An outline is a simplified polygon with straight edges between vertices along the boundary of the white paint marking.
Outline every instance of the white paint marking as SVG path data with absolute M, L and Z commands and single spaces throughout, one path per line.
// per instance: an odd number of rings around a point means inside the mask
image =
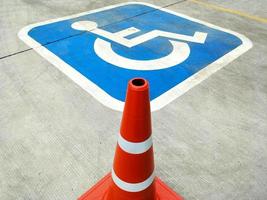
M 189 36 L 175 33 L 158 30 L 154 30 L 144 34 L 131 39 L 129 39 L 125 38 L 120 35 L 109 32 L 102 29 L 97 28 L 97 24 L 95 22 L 89 21 L 80 21 L 72 24 L 72 28 L 79 30 L 91 32 L 98 35 L 106 38 L 116 43 L 120 44 L 129 48 L 136 46 L 158 37 L 163 37 L 171 39 L 180 40 L 189 42 L 200 43 L 204 43 L 206 39 L 207 35 L 207 33 L 199 32 L 195 32 L 194 36 Z
M 79 17 L 85 15 L 93 13 L 110 9 L 121 6 L 135 4 L 144 5 L 152 7 L 152 8 L 167 12 L 174 15 L 199 23 L 211 28 L 226 32 L 227 33 L 232 34 L 239 38 L 243 43 L 235 49 L 209 65 L 184 81 L 171 89 L 165 93 L 155 99 L 151 101 L 151 110 L 156 111 L 162 108 L 207 78 L 211 75 L 225 66 L 250 49 L 253 45 L 249 39 L 243 35 L 233 31 L 193 18 L 183 14 L 179 13 L 147 3 L 135 2 L 128 2 L 94 10 L 60 18 L 37 23 L 29 25 L 21 29 L 18 34 L 18 37 L 42 56 L 49 61 L 56 67 L 68 76 L 81 87 L 89 93 L 95 98 L 103 104 L 108 107 L 115 110 L 119 111 L 123 111 L 124 106 L 124 102 L 118 100 L 112 97 L 96 85 L 74 69 L 73 68 L 47 49 L 28 35 L 29 31 L 33 28 L 44 25 L 60 21 Z
M 116 35 L 121 37 L 125 37 L 131 35 L 140 31 L 140 30 L 134 27 L 129 27 L 131 28 L 128 28 L 124 30 L 114 33 Z
M 168 68 L 176 65 L 183 62 L 184 61 L 189 57 L 190 51 L 188 44 L 182 42 L 174 41 L 170 41 L 170 42 L 173 47 L 173 49 L 171 53 L 165 56 L 158 59 L 146 60 L 136 60 L 124 57 L 116 53 L 112 50 L 111 43 L 108 42 L 104 40 L 97 38 L 94 44 L 94 49 L 97 55 L 103 60 L 109 63 L 118 67 L 135 70 L 155 70 Z
M 113 65 L 123 68 L 135 70 L 156 70 L 168 68 L 179 64 L 186 60 L 190 54 L 190 49 L 188 44 L 184 42 L 180 42 L 173 40 L 169 40 L 173 48 L 170 54 L 158 59 L 146 60 L 136 60 L 127 58 L 117 54 L 111 47 L 111 43 L 100 38 L 97 38 L 94 44 L 94 49 L 97 55 L 103 60 Z M 87 31 L 98 35 L 108 39 L 118 44 L 131 48 L 138 45 L 158 37 L 162 37 L 190 42 L 200 43 L 204 43 L 208 34 L 201 32 L 195 32 L 194 36 L 189 36 L 180 34 L 157 30 L 151 31 L 149 32 L 131 39 L 124 38 L 127 36 L 139 31 L 141 31 L 133 27 L 129 29 L 123 30 L 117 33 L 112 33 L 102 29 L 98 28 L 97 22 L 89 21 L 78 21 L 71 25 L 74 29 L 83 31 Z
M 120 179 L 116 174 L 113 168 L 112 170 L 112 178 L 115 184 L 121 189 L 128 192 L 139 192 L 144 190 L 150 186 L 153 182 L 155 177 L 154 172 L 153 172 L 149 178 L 144 181 L 140 183 L 128 183 Z

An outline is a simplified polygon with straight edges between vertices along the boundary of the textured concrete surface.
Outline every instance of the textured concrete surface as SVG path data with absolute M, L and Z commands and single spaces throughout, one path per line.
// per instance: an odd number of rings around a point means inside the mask
M 248 0 L 238 0 L 240 1 L 230 0 L 225 1 L 217 0 L 208 0 L 204 2 L 206 3 L 206 2 L 228 9 L 235 10 L 241 12 L 243 12 L 248 15 L 252 15 L 262 17 L 267 17 L 266 2 L 267 4 L 266 0 L 257 0 L 257 2 Z
M 16 34 L 23 26 L 33 23 L 77 13 L 123 1 L 62 1 L 0 0 L 0 113 L 0 199 L 6 200 L 23 199 L 27 200 L 58 199 L 62 200 L 75 199 L 93 185 L 111 169 L 114 150 L 120 123 L 121 113 L 106 108 L 35 52 L 18 39 Z M 189 1 L 178 2 L 170 1 L 145 1 L 161 6 L 165 6 L 169 9 L 242 33 L 252 40 L 254 47 L 218 72 L 161 110 L 153 113 L 153 132 L 156 163 L 156 173 L 177 192 L 189 200 L 203 199 L 214 200 L 232 199 L 247 200 L 265 200 L 267 196 L 267 69 L 267 24 L 251 20 L 237 15 L 225 13 L 202 6 Z M 266 18 L 267 3 L 262 0 L 253 3 L 253 10 L 250 1 L 208 1 L 232 9 L 236 9 Z

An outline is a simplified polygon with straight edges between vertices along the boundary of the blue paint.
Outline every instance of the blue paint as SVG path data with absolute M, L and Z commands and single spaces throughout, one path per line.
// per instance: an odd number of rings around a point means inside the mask
M 206 26 L 172 14 L 143 5 L 133 4 L 118 7 L 108 10 L 85 15 L 81 17 L 71 19 L 40 26 L 33 28 L 29 33 L 30 36 L 60 58 L 102 89 L 111 96 L 119 100 L 124 101 L 126 88 L 128 80 L 134 77 L 143 77 L 150 81 L 150 89 L 151 101 L 199 71 L 231 51 L 243 43 L 237 36 L 215 29 Z M 190 47 L 191 51 L 189 58 L 178 65 L 166 69 L 145 71 L 124 69 L 110 64 L 98 57 L 94 51 L 93 46 L 95 39 L 100 37 L 94 34 L 76 30 L 71 28 L 71 24 L 82 20 L 86 20 L 95 21 L 103 29 L 110 32 L 117 32 L 130 27 L 139 28 L 141 32 L 127 38 L 132 38 L 150 31 L 159 30 L 177 33 L 192 36 L 196 31 L 208 33 L 207 39 L 204 44 L 194 43 L 188 43 Z M 125 57 L 138 60 L 146 60 L 160 58 L 167 55 L 173 50 L 167 38 L 156 38 L 132 48 L 125 47 L 119 44 L 112 42 L 112 49 L 118 54 Z

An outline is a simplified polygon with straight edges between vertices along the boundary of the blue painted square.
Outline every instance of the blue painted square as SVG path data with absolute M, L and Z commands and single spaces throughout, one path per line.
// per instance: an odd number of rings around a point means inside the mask
M 134 77 L 144 77 L 150 82 L 150 92 L 151 100 L 156 99 L 212 63 L 226 55 L 243 44 L 242 40 L 234 34 L 213 27 L 213 26 L 193 20 L 188 17 L 163 10 L 158 9 L 153 6 L 142 4 L 132 3 L 116 6 L 91 13 L 85 13 L 80 16 L 66 19 L 37 26 L 28 31 L 28 35 L 37 42 L 43 46 L 100 88 L 108 95 L 117 100 L 124 102 L 127 82 Z M 94 33 L 90 31 L 78 30 L 71 26 L 76 22 L 87 21 L 95 22 L 98 26 L 98 28 L 114 35 L 119 32 L 132 27 L 140 30 L 123 37 L 129 41 L 156 30 L 166 33 L 172 33 L 185 36 L 193 37 L 196 32 L 206 33 L 206 37 L 203 43 L 194 42 L 182 39 L 164 37 L 160 35 L 135 46 L 128 47 L 102 35 Z M 133 65 L 126 62 L 119 64 L 124 66 L 119 66 L 104 59 L 96 53 L 95 47 L 97 39 L 106 45 L 110 44 L 110 49 L 114 54 L 127 59 L 145 63 L 145 61 L 160 60 L 160 62 L 155 62 L 155 67 L 159 64 L 164 65 L 164 58 L 173 53 L 172 61 L 166 59 L 166 62 L 176 63 L 175 59 L 179 60 L 180 47 L 189 47 L 190 53 L 185 60 L 177 64 L 172 65 L 165 68 L 137 69 Z M 103 51 L 107 51 L 105 46 L 97 47 Z M 174 47 L 170 41 L 174 41 L 177 45 L 176 49 Z M 114 57 L 115 63 L 120 61 Z M 177 52 L 175 57 L 174 48 Z

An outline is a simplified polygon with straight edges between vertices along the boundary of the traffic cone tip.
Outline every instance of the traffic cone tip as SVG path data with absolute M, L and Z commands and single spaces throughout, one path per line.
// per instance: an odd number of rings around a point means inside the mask
M 131 79 L 128 84 L 128 89 L 134 90 L 137 91 L 143 91 L 148 89 L 149 88 L 149 84 L 148 81 L 142 78 L 133 78 L 135 79 Z

